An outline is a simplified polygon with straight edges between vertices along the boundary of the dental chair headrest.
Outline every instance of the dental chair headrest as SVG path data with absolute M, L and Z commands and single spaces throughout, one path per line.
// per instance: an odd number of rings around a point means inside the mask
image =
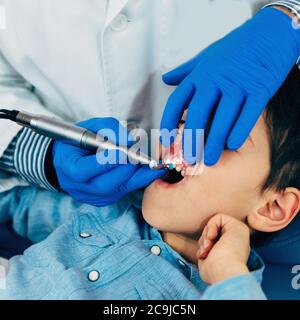
M 300 217 L 297 217 L 289 226 L 278 232 L 272 235 L 272 239 L 262 244 L 255 248 L 258 253 L 263 256 L 264 260 L 273 263 L 288 265 L 300 264 Z

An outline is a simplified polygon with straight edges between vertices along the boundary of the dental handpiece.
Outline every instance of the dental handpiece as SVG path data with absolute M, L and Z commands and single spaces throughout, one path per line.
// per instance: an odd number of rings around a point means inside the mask
M 120 146 L 106 140 L 101 136 L 86 129 L 64 121 L 51 117 L 43 115 L 35 115 L 27 112 L 12 110 L 13 111 L 1 110 L 1 112 L 6 112 L 7 117 L 4 117 L 13 121 L 24 127 L 28 127 L 40 134 L 54 139 L 95 152 L 99 152 L 105 150 L 119 150 L 125 153 L 130 162 L 136 164 L 148 165 L 150 169 L 159 170 L 163 168 L 169 168 L 169 164 L 162 164 L 136 149 L 132 147 L 129 149 L 124 146 Z

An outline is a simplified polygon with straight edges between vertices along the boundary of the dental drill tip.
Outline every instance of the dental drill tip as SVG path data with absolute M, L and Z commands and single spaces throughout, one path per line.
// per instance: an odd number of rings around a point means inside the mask
M 149 164 L 149 168 L 152 169 L 158 169 L 159 165 L 158 165 L 157 161 L 153 160 L 151 160 Z
M 164 164 L 158 164 L 151 169 L 155 170 L 168 169 L 168 167 Z
M 160 170 L 166 168 L 164 169 L 173 170 L 175 167 L 176 166 L 172 163 L 158 163 L 157 161 L 153 160 L 151 160 L 149 164 L 149 168 L 153 170 Z
M 169 164 L 158 163 L 157 161 L 153 160 L 149 163 L 149 168 L 153 170 L 169 169 Z

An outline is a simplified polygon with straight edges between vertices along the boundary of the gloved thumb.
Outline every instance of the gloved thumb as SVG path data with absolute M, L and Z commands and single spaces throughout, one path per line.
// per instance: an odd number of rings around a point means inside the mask
M 146 166 L 142 166 L 141 168 L 137 170 L 131 178 L 127 181 L 126 186 L 127 191 L 130 192 L 134 191 L 147 186 L 151 184 L 154 181 L 160 178 L 161 178 L 167 174 L 167 169 L 156 170 L 152 170 L 148 167 Z
M 162 79 L 165 84 L 175 86 L 179 85 L 194 69 L 198 63 L 195 57 L 189 61 L 166 73 L 162 76 Z

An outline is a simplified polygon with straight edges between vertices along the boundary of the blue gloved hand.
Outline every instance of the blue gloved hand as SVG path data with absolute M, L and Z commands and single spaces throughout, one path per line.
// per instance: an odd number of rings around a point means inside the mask
M 206 165 L 214 165 L 218 160 L 226 145 L 230 151 L 239 149 L 247 138 L 266 105 L 282 84 L 300 55 L 300 29 L 296 29 L 288 15 L 274 8 L 264 8 L 256 16 L 222 39 L 208 47 L 196 57 L 163 76 L 163 81 L 169 85 L 179 85 L 169 98 L 164 112 L 160 128 L 171 130 L 177 127 L 184 109 L 188 107 L 185 129 L 191 129 L 194 139 L 197 129 L 205 129 L 209 118 L 215 112 L 212 124 L 205 147 L 205 155 L 204 160 Z M 184 152 L 185 160 L 191 164 L 195 162 L 191 156 Z M 195 156 L 198 146 L 193 143 L 190 148 Z M 185 148 L 183 134 L 183 150 Z
M 102 164 L 97 160 L 97 155 L 83 149 L 57 141 L 55 141 L 52 150 L 53 163 L 61 189 L 65 191 L 78 201 L 96 206 L 105 206 L 116 202 L 128 193 L 146 186 L 167 173 L 165 169 L 157 171 L 153 170 L 146 166 L 134 165 L 129 163 L 123 164 L 126 159 L 126 155 L 122 152 L 109 150 L 103 151 L 98 156 L 114 159 L 121 159 L 115 164 Z M 102 129 L 111 129 L 115 134 L 116 140 L 111 142 L 119 143 L 122 145 L 130 145 L 127 129 L 121 126 L 117 120 L 113 118 L 95 118 L 77 124 L 96 133 Z M 122 136 L 122 142 L 117 138 Z M 119 136 L 119 129 L 121 132 Z

